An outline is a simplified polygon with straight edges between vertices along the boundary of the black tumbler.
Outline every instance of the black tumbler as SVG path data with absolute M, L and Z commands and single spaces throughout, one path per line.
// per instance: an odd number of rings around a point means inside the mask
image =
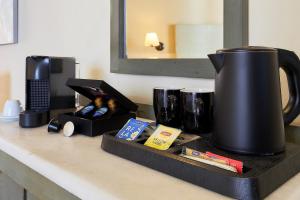
M 213 90 L 205 89 L 185 89 L 181 90 L 180 99 L 181 103 L 180 108 L 181 106 L 181 116 L 183 128 L 185 132 L 190 133 L 198 134 L 209 133 L 212 131 L 213 121 L 213 100 L 214 94 Z
M 154 88 L 153 103 L 156 120 L 157 124 L 161 124 L 167 126 L 178 128 L 181 126 L 180 107 L 180 89 L 164 88 Z

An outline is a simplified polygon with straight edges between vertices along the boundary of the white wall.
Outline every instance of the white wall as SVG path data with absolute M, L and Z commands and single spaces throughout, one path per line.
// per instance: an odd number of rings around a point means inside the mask
M 249 0 L 250 4 L 249 3 L 250 19 L 249 23 L 250 45 L 260 45 L 276 47 L 284 48 L 292 50 L 296 52 L 300 57 L 300 39 L 299 35 L 300 31 L 300 0 L 284 0 L 286 1 L 278 0 Z M 282 85 L 283 103 L 286 104 L 288 97 L 288 93 L 287 84 L 284 76 L 282 76 Z M 300 124 L 300 117 L 295 121 L 298 124 Z
M 81 75 L 85 78 L 89 78 L 104 79 L 130 98 L 137 102 L 152 104 L 152 88 L 156 86 L 205 87 L 213 87 L 213 80 L 167 77 L 140 76 L 113 74 L 110 73 L 110 0 L 19 0 L 19 43 L 14 45 L 0 46 L 0 92 L 2 98 L 8 96 L 11 98 L 21 99 L 24 103 L 25 95 L 24 89 L 25 75 L 25 57 L 29 55 L 38 54 L 61 56 L 75 56 L 81 64 Z M 299 36 L 300 30 L 300 0 L 250 0 L 250 45 L 263 45 L 279 47 L 290 49 L 300 53 L 300 40 Z M 5 92 L 5 87 L 9 87 L 11 89 Z

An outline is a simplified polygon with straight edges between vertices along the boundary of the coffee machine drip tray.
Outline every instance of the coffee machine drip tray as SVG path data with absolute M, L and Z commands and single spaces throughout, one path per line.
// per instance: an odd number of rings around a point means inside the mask
M 203 137 L 195 136 L 179 143 L 175 143 L 168 151 L 160 151 L 143 145 L 147 138 L 143 137 L 133 142 L 121 140 L 115 138 L 116 132 L 112 132 L 103 135 L 101 148 L 108 152 L 137 163 L 159 171 L 197 185 L 221 194 L 237 199 L 262 199 L 271 193 L 300 171 L 300 146 L 290 143 L 286 143 L 286 152 L 272 156 L 246 156 L 227 152 L 216 148 L 210 144 L 210 136 Z M 221 155 L 244 162 L 244 174 L 238 174 L 179 156 L 183 147 L 191 148 L 203 152 L 209 151 Z M 289 130 L 286 130 L 287 134 Z

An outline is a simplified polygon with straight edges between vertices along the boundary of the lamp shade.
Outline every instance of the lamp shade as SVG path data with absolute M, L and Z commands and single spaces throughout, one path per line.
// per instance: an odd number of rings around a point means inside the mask
M 153 32 L 149 33 L 147 33 L 145 37 L 145 46 L 148 47 L 155 47 L 160 45 L 159 40 L 157 33 Z

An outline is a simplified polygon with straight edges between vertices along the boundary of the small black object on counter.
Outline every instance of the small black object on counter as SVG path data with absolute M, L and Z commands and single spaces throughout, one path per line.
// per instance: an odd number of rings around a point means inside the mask
M 58 120 L 57 119 L 53 119 L 49 122 L 48 127 L 48 132 L 50 132 L 59 133 L 62 127 Z
M 67 81 L 66 85 L 71 88 L 75 91 L 86 97 L 92 101 L 80 110 L 76 112 L 71 112 L 59 115 L 58 120 L 63 125 L 68 122 L 73 122 L 75 128 L 74 132 L 80 134 L 86 135 L 91 137 L 99 135 L 109 131 L 120 130 L 124 125 L 130 118 L 136 118 L 136 113 L 138 106 L 111 86 L 104 81 L 100 80 L 76 79 L 71 78 Z
M 20 113 L 19 126 L 23 128 L 34 128 L 42 126 L 48 123 L 49 117 L 49 112 L 45 111 L 34 111 L 28 110 Z

